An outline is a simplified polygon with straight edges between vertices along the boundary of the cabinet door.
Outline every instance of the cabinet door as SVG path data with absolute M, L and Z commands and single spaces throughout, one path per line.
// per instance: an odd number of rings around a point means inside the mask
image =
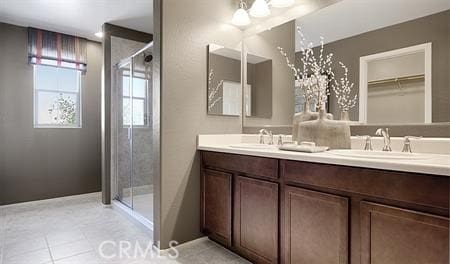
M 300 188 L 287 186 L 284 192 L 284 241 L 283 245 L 284 259 L 284 263 L 301 264 L 348 264 L 348 231 L 349 219 L 348 199 L 344 197 L 308 190 Z
M 259 180 L 238 176 L 235 182 L 235 209 L 234 247 L 241 253 L 256 263 L 278 263 L 278 184 L 266 181 Z
M 361 202 L 361 264 L 421 264 L 425 263 L 432 264 L 449 264 L 449 219 L 444 217 L 437 216 L 414 211 L 367 202 Z
M 205 169 L 203 170 L 202 185 L 202 226 L 203 232 L 209 235 L 214 240 L 227 246 L 231 246 L 232 205 L 232 175 L 227 173 Z

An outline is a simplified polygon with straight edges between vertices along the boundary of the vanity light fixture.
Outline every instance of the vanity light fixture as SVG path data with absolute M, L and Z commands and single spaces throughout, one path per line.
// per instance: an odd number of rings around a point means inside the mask
M 101 30 L 100 32 L 96 32 L 94 35 L 99 38 L 103 38 L 104 34 Z
M 249 12 L 251 16 L 260 18 L 263 17 L 269 16 L 271 13 L 269 6 L 266 0 L 255 0 L 250 9 Z
M 270 3 L 270 5 L 276 8 L 285 8 L 293 5 L 295 1 L 296 0 L 271 0 Z
M 249 25 L 251 21 L 250 20 L 249 16 L 246 10 L 247 6 L 246 3 L 242 0 L 241 0 L 239 4 L 239 8 L 234 14 L 232 20 L 232 24 L 236 25 L 237 26 L 244 26 Z

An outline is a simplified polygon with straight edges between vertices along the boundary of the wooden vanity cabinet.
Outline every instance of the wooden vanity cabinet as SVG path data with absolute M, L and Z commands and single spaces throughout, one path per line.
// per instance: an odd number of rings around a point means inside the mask
M 326 264 L 449 264 L 449 203 L 450 177 L 323 164 L 202 151 L 202 224 L 204 232 L 211 238 L 255 263 Z
M 282 233 L 282 263 L 331 263 L 374 264 L 449 264 L 449 200 L 450 178 L 430 175 L 341 166 L 295 161 L 281 160 L 280 171 L 285 188 L 284 211 L 285 222 Z M 312 254 L 311 259 L 304 258 Z

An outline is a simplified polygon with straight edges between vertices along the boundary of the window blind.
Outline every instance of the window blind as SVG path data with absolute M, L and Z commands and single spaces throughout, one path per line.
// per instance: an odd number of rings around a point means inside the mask
M 87 69 L 87 40 L 83 38 L 34 28 L 28 28 L 28 58 L 30 64 L 48 65 L 58 67 L 77 69 L 85 73 Z

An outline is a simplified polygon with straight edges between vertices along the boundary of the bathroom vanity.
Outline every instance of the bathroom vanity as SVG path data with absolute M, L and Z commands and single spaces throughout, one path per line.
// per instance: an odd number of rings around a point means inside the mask
M 409 263 L 449 263 L 449 216 L 450 156 L 440 155 L 424 160 L 376 160 L 341 157 L 327 153 L 308 154 L 287 152 L 274 149 L 242 149 L 230 147 L 230 143 L 214 144 L 199 138 L 198 148 L 201 154 L 202 212 L 202 229 L 209 237 L 255 263 L 357 263 L 366 264 L 371 263 L 396 264 Z

